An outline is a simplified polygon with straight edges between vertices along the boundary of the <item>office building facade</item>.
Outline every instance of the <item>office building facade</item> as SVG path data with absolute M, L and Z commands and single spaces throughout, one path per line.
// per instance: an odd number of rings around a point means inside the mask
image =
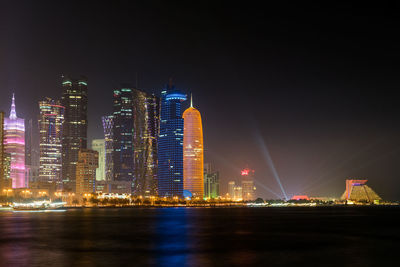
M 134 120 L 133 131 L 134 168 L 134 195 L 151 196 L 157 195 L 157 145 L 159 129 L 159 115 L 160 103 L 158 97 L 137 89 L 133 89 L 133 116 Z
M 114 90 L 113 103 L 113 176 L 115 181 L 125 181 L 133 183 L 134 164 L 133 149 L 133 122 L 132 99 L 132 88 L 123 88 Z
M 186 95 L 175 88 L 170 80 L 170 83 L 162 90 L 161 95 L 160 134 L 159 132 L 158 149 L 158 193 L 160 197 L 183 197 L 183 132 L 184 122 L 181 113 L 181 102 L 186 100 Z
M 39 149 L 40 153 L 39 162 L 39 180 L 42 182 L 54 183 L 58 189 L 62 187 L 62 138 L 64 118 L 65 108 L 61 105 L 59 101 L 56 101 L 50 98 L 46 98 L 38 103 L 40 112 L 38 123 L 39 127 Z
M 104 134 L 105 146 L 105 180 L 108 181 L 112 181 L 114 180 L 113 175 L 113 125 L 114 125 L 113 121 L 113 117 L 114 116 L 111 115 L 107 116 L 103 116 L 102 118 L 102 122 Z
M 235 185 L 235 181 L 229 181 L 228 184 L 228 195 L 230 199 L 234 199 L 235 197 L 235 189 L 234 191 Z
M 39 102 L 39 155 L 39 180 L 42 182 L 54 183 L 57 188 L 62 188 L 62 138 L 65 108 L 61 105 L 59 101 L 56 101 L 50 98 L 46 98 Z
M 76 192 L 78 195 L 82 195 L 86 193 L 95 193 L 96 174 L 96 170 L 98 167 L 98 152 L 93 150 L 87 149 L 81 149 L 78 153 L 78 160 L 76 168 Z
M 105 139 L 96 139 L 92 140 L 92 150 L 97 151 L 98 153 L 98 167 L 96 170 L 96 181 L 104 181 L 105 179 L 105 166 L 106 162 L 105 155 Z
M 80 150 L 87 148 L 87 108 L 88 100 L 87 96 L 88 90 L 87 78 L 83 77 L 79 79 L 75 80 L 65 76 L 62 81 L 63 94 L 62 97 L 61 104 L 65 109 L 62 142 L 62 176 L 63 182 L 67 188 L 74 190 L 76 187 L 76 168 L 78 160 L 78 154 Z

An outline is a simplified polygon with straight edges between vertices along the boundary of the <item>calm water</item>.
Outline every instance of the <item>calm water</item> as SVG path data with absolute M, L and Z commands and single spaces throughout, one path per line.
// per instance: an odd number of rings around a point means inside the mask
M 320 266 L 399 266 L 400 253 L 398 249 L 400 244 L 400 208 L 392 207 L 361 207 L 355 208 L 328 207 L 324 208 L 163 208 L 78 209 L 51 213 L 0 212 L 0 264 L 4 266 L 141 266 L 145 265 L 168 266 L 240 266 L 293 266 L 297 265 Z

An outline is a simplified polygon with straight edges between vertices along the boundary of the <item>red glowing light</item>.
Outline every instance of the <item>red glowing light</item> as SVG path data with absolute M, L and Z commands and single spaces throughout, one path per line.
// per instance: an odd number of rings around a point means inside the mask
M 248 176 L 250 171 L 249 169 L 244 169 L 242 170 L 241 171 L 241 175 L 244 176 Z
M 292 197 L 292 200 L 310 200 L 308 196 L 306 195 L 296 195 Z

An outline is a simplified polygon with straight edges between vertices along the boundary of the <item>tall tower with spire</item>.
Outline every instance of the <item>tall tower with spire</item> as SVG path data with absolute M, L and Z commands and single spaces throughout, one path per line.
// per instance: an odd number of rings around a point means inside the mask
M 183 119 L 181 113 L 181 102 L 186 100 L 186 95 L 175 88 L 172 84 L 172 79 L 169 83 L 161 92 L 161 104 L 160 127 L 158 146 L 158 174 L 157 178 L 158 182 L 158 195 L 161 197 L 183 197 Z
M 203 145 L 203 135 L 201 115 L 197 109 L 193 107 L 192 95 L 191 98 L 190 107 L 184 111 L 183 115 L 184 123 L 183 153 L 183 168 L 184 190 L 191 192 L 192 196 L 202 198 L 204 197 L 204 176 L 203 172 L 204 168 Z
M 25 174 L 25 124 L 24 119 L 18 118 L 16 111 L 15 98 L 13 93 L 11 108 L 9 118 L 4 118 L 4 152 L 11 154 L 10 177 L 12 181 L 12 188 L 28 188 L 28 183 L 27 176 Z

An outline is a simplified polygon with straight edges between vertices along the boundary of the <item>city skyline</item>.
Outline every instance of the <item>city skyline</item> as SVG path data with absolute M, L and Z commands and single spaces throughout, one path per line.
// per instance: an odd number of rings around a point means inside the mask
M 231 176 L 230 179 L 237 180 L 235 181 L 239 183 L 238 184 L 237 188 L 241 191 L 239 193 L 235 193 L 242 195 L 243 185 L 243 183 L 241 187 L 240 183 L 242 183 L 241 178 L 242 175 L 243 177 L 243 170 L 240 171 L 234 175 L 234 177 Z M 278 191 L 279 190 L 277 190 L 273 192 L 271 190 L 269 187 L 271 185 L 260 185 L 267 188 L 267 190 L 273 193 L 271 198 L 270 196 L 265 197 L 265 195 L 259 195 L 266 198 L 274 199 L 272 198 L 278 198 L 285 199 L 284 195 L 280 195 Z M 132 93 L 134 91 L 143 92 L 143 94 L 148 95 L 152 95 L 136 89 L 133 88 L 128 90 Z M 223 196 L 223 192 L 229 192 L 229 186 L 228 186 L 221 192 L 220 196 Z M 102 120 L 104 120 L 104 117 L 108 117 L 108 120 L 111 120 L 109 119 L 114 117 L 112 116 L 102 116 Z M 12 106 L 11 111 L 14 115 L 13 106 L 15 110 L 15 104 L 12 103 Z M 326 197 L 337 197 L 337 194 L 331 194 L 333 195 L 329 195 Z M 86 138 L 89 140 L 97 140 L 90 137 Z M 302 193 L 308 194 L 308 192 L 306 191 L 299 191 Z M 103 135 L 104 139 L 106 137 L 106 133 L 104 131 Z M 172 91 L 175 91 L 176 90 L 174 86 L 172 86 Z M 226 183 L 227 186 L 230 180 L 229 181 L 225 181 L 222 183 Z M 135 190 L 133 189 L 132 188 L 132 193 L 136 194 Z M 136 99 L 136 100 L 133 98 L 132 97 L 133 101 L 139 101 Z M 184 112 L 182 112 L 182 118 L 183 120 L 183 116 Z M 135 120 L 132 119 L 132 123 L 134 123 Z M 353 177 L 344 177 L 350 179 Z M 133 149 L 132 156 L 133 157 L 134 150 Z M 168 86 L 171 86 L 171 80 L 170 83 Z M 317 193 L 316 197 L 321 195 L 323 194 L 318 195 Z M 87 79 L 85 76 L 85 81 L 87 81 Z M 63 81 L 65 81 L 65 78 L 63 78 Z M 191 106 L 190 105 L 188 109 L 190 109 Z M 113 90 L 114 92 L 115 95 L 115 89 Z M 152 194 L 147 194 L 148 195 L 154 195 Z M 48 98 L 50 102 L 50 100 L 52 99 Z M 290 195 L 294 195 L 296 194 L 292 194 Z M 185 102 L 186 100 L 182 101 Z M 77 81 L 78 80 L 74 81 L 77 82 Z M 145 194 L 143 194 L 143 195 L 147 195 Z M 85 86 L 87 85 L 86 83 Z M 111 122 L 106 122 L 109 123 Z M 133 125 L 132 128 L 133 130 Z M 132 167 L 134 170 L 133 166 Z M 117 181 L 119 180 L 114 180 Z M 151 191 L 154 192 L 156 191 Z
M 86 75 L 89 79 L 88 140 L 101 138 L 103 133 L 100 116 L 112 114 L 112 107 L 108 104 L 113 90 L 125 82 L 130 82 L 150 93 L 159 95 L 163 84 L 172 76 L 176 85 L 188 94 L 193 93 L 204 117 L 205 160 L 215 165 L 220 172 L 222 193 L 227 191 L 227 182 L 238 178 L 240 169 L 248 164 L 256 171 L 256 190 L 266 197 L 276 198 L 264 186 L 281 195 L 279 186 L 264 155 L 263 142 L 268 150 L 278 175 L 288 194 L 332 195 L 341 193 L 343 179 L 362 177 L 369 180 L 370 185 L 385 198 L 398 199 L 400 195 L 397 164 L 399 127 L 396 122 L 400 112 L 394 101 L 397 86 L 397 42 L 392 34 L 395 17 L 380 9 L 365 7 L 349 12 L 342 6 L 318 10 L 298 5 L 289 9 L 276 9 L 273 5 L 267 10 L 257 10 L 251 7 L 215 5 L 212 12 L 206 4 L 199 4 L 196 8 L 185 6 L 174 6 L 175 12 L 164 12 L 172 8 L 163 3 L 156 11 L 147 4 L 142 5 L 118 3 L 110 5 L 121 12 L 106 13 L 108 6 L 99 4 L 97 14 L 108 13 L 106 21 L 93 14 L 91 5 L 83 3 L 78 11 L 69 4 L 61 3 L 57 8 L 57 16 L 47 12 L 43 5 L 28 4 L 23 7 L 8 2 L 1 11 L 8 38 L 0 45 L 7 52 L 0 66 L 0 87 L 4 96 L 0 104 L 1 110 L 8 111 L 10 99 L 14 91 L 18 100 L 18 111 L 27 121 L 38 112 L 37 102 L 44 96 L 59 99 L 61 74 Z M 142 10 L 132 22 L 126 18 L 136 10 Z M 68 21 L 72 13 L 80 23 Z M 161 46 L 165 40 L 175 41 Z M 41 68 L 37 68 L 37 62 L 41 62 Z
M 49 0 L 0 1 L 0 266 L 212 266 L 396 266 L 400 230 L 400 113 L 398 93 L 400 86 L 400 40 L 397 34 L 400 23 L 399 8 L 394 4 L 361 2 L 204 1 L 120 0 L 105 1 Z

